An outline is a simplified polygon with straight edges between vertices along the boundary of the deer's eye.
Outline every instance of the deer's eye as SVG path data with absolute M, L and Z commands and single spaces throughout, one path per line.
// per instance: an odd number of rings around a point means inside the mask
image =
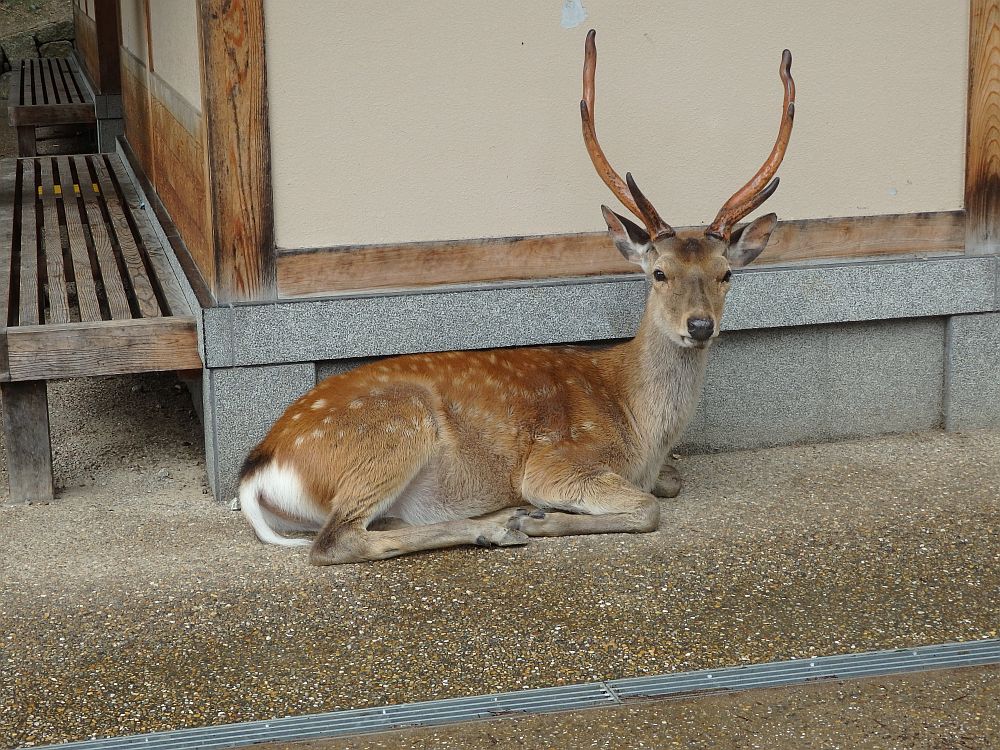
M 655 269 L 653 273 L 654 280 L 661 282 L 666 281 L 666 276 L 664 272 L 660 269 Z
M 731 270 L 727 270 L 727 271 L 723 277 L 722 280 L 723 283 L 726 283 L 730 281 L 732 274 Z

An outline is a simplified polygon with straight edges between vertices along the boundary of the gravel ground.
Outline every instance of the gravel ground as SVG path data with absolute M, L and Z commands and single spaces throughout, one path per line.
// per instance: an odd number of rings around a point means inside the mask
M 186 392 L 168 375 L 66 381 L 51 386 L 58 498 L 49 506 L 0 506 L 0 746 L 7 747 L 735 664 L 996 636 L 1000 606 L 1000 433 L 927 433 L 873 440 L 685 458 L 678 463 L 687 483 L 678 499 L 664 502 L 661 530 L 651 535 L 539 539 L 517 550 L 458 549 L 369 564 L 319 569 L 307 566 L 305 551 L 261 546 L 238 515 L 211 501 L 204 488 L 199 431 Z
M 669 748 L 747 750 L 876 750 L 995 750 L 1000 744 L 1000 668 L 925 673 L 880 679 L 631 704 L 626 707 L 507 719 L 371 735 L 351 739 L 253 746 L 262 750 L 416 750 L 499 747 L 550 750 Z

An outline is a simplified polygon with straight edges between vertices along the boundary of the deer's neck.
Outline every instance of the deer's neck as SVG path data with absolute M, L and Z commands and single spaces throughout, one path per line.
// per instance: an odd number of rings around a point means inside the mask
M 627 356 L 622 358 L 622 363 L 627 365 L 623 377 L 626 387 L 626 399 L 632 420 L 636 440 L 642 454 L 637 462 L 637 469 L 641 475 L 634 478 L 642 485 L 654 481 L 670 447 L 677 441 L 696 409 L 701 393 L 709 349 L 682 348 L 669 341 L 648 318 L 644 317 L 636 337 L 626 344 Z

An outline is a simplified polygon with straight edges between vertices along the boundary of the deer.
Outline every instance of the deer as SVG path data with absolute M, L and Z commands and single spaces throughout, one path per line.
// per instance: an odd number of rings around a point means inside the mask
M 793 125 L 795 92 L 789 50 L 783 50 L 779 71 L 784 91 L 778 136 L 768 157 L 753 177 L 726 201 L 708 228 L 674 232 L 639 189 L 630 172 L 622 181 L 599 145 L 595 128 L 596 31 L 586 35 L 581 110 L 584 144 L 599 177 L 642 226 L 602 204 L 601 208 L 613 246 L 644 272 L 648 287 L 644 312 L 635 337 L 618 342 L 412 354 L 377 360 L 323 380 L 289 407 L 247 457 L 240 474 L 237 502 L 257 537 L 266 544 L 310 546 L 309 563 L 324 565 L 380 560 L 415 552 L 465 545 L 512 547 L 527 544 L 531 537 L 654 532 L 660 525 L 660 499 L 677 497 L 682 481 L 668 457 L 699 402 L 710 345 L 717 336 L 733 269 L 746 266 L 762 253 L 778 220 L 773 212 L 740 226 L 736 224 L 773 195 Z M 288 533 L 314 532 L 312 539 Z

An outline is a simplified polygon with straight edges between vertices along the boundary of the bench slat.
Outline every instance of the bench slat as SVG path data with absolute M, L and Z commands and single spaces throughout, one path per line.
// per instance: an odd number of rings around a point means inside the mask
M 117 238 L 139 306 L 143 318 L 155 318 L 161 315 L 160 306 L 134 236 L 125 215 L 125 211 L 110 178 L 104 162 L 100 156 L 95 156 L 92 161 L 98 176 L 99 187 L 103 195 L 114 233 Z
M 63 258 L 63 248 L 54 189 L 52 159 L 41 159 L 41 178 L 45 257 L 48 283 L 48 296 L 49 310 L 46 323 L 65 323 L 70 321 L 70 314 Z
M 24 161 L 22 165 L 22 184 L 20 208 L 21 212 L 20 270 L 19 283 L 19 325 L 34 325 L 40 323 L 39 277 L 38 272 L 38 241 L 36 219 L 37 190 L 34 161 Z
M 13 253 L 13 243 L 19 240 L 14 234 L 13 217 L 16 200 L 16 175 L 17 163 L 13 160 L 2 160 L 0 164 L 0 206 L 9 207 L 9 218 L 6 214 L 0 224 L 0 382 L 10 380 L 7 373 L 6 340 L 4 330 L 8 324 L 8 307 L 10 294 L 11 268 Z
M 82 377 L 140 372 L 199 369 L 203 366 L 198 352 L 196 323 L 192 316 L 24 327 L 10 330 L 8 338 L 11 380 L 15 381 L 38 380 L 67 377 Z
M 94 181 L 89 171 L 86 159 L 82 156 L 77 156 L 72 158 L 76 167 L 79 187 L 86 213 L 90 233 L 104 284 L 104 288 L 112 318 L 118 320 L 132 319 L 132 315 L 127 294 L 122 282 L 122 275 L 117 262 L 111 240 L 100 209 L 98 193 L 94 193 Z
M 33 100 L 36 105 L 48 105 L 49 103 L 46 93 L 46 89 L 42 74 L 41 67 L 39 59 L 32 59 L 31 64 L 34 98 Z
M 81 102 L 79 103 L 88 102 L 94 104 L 89 99 L 80 81 L 81 73 L 76 61 L 72 58 L 68 58 L 64 60 L 66 67 L 68 79 L 68 85 L 70 91 L 71 101 Z
M 53 100 L 58 104 L 68 103 L 67 93 L 61 77 L 58 60 L 46 59 L 46 64 Z
M 162 244 L 152 227 L 147 211 L 141 207 L 143 203 L 119 156 L 115 154 L 103 156 L 113 169 L 127 206 L 138 229 L 153 271 L 158 281 L 163 298 L 169 308 L 164 314 L 178 315 L 190 313 L 190 306 L 180 287 Z
M 26 68 L 25 63 L 22 59 L 18 64 L 18 66 L 15 71 L 15 76 L 17 79 L 17 97 L 16 102 L 18 106 L 24 106 L 27 102 L 25 98 L 30 89 L 30 85 L 27 85 L 26 77 Z
M 68 158 L 63 156 L 57 158 L 62 202 L 64 210 L 66 226 L 73 265 L 81 321 L 100 321 L 103 317 L 101 312 L 94 280 L 94 275 L 85 238 Z

